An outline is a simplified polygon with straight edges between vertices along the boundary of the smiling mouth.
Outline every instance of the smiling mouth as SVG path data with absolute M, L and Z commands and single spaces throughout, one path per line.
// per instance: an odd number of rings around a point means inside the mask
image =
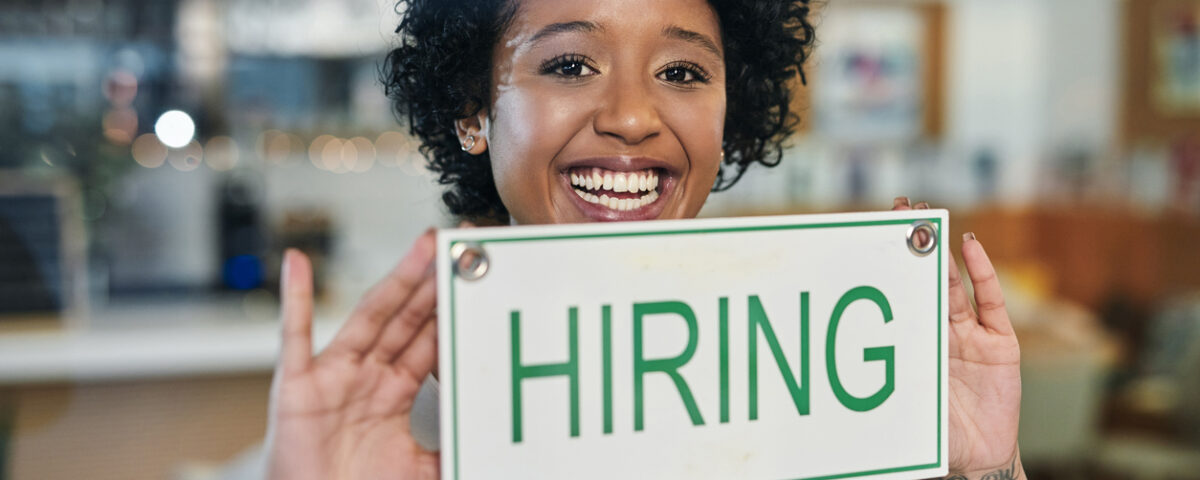
M 571 184 L 576 194 L 585 201 L 615 211 L 631 211 L 640 209 L 652 204 L 659 199 L 659 179 L 661 172 L 656 167 L 635 171 L 616 171 L 595 167 L 572 168 L 569 172 Z

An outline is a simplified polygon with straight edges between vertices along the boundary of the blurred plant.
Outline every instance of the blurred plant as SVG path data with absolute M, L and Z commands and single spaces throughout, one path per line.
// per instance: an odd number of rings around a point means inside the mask
M 107 197 L 115 182 L 134 165 L 127 142 L 114 141 L 103 134 L 103 113 L 98 108 L 80 112 L 71 105 L 63 105 L 72 95 L 52 94 L 35 103 L 47 103 L 52 112 L 71 112 L 54 114 L 44 111 L 30 112 L 27 106 L 36 102 L 23 101 L 19 88 L 11 84 L 0 86 L 0 146 L 0 168 L 35 177 L 48 177 L 67 176 L 75 180 L 83 194 L 85 218 L 90 221 L 97 220 L 106 209 Z

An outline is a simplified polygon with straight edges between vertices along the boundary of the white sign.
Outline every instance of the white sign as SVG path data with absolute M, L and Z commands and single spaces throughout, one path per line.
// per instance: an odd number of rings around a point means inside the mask
M 438 232 L 442 476 L 449 479 L 602 479 L 625 478 L 756 479 L 919 478 L 947 474 L 947 277 L 946 236 L 949 216 L 944 210 L 450 230 Z M 932 252 L 921 253 L 920 242 L 907 239 L 923 229 L 936 233 Z

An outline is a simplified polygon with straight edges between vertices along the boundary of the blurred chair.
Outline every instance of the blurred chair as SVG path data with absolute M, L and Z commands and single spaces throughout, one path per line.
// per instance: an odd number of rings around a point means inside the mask
M 1074 305 L 1061 302 L 1043 300 L 1022 306 L 1020 302 L 1013 302 L 1012 314 L 1028 319 L 1025 324 L 1017 326 L 1022 346 L 1022 402 L 1019 432 L 1023 463 L 1040 471 L 1053 472 L 1056 478 L 1085 478 L 1087 465 L 1100 438 L 1099 421 L 1105 384 L 1115 356 L 1115 343 L 1106 336 L 1092 313 Z
M 1200 479 L 1200 293 L 1169 302 L 1155 318 L 1148 335 L 1139 377 L 1121 392 L 1121 399 L 1135 410 L 1165 416 L 1169 431 L 1159 434 L 1109 434 L 1097 447 L 1095 465 L 1100 471 L 1127 478 L 1153 480 Z

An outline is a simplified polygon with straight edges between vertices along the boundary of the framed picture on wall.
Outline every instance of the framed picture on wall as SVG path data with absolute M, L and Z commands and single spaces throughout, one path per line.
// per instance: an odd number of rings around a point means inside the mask
M 826 137 L 841 141 L 882 143 L 907 142 L 922 137 L 935 137 L 941 134 L 944 56 L 945 7 L 937 2 L 902 4 L 859 1 L 825 5 L 822 10 L 820 45 L 817 49 L 811 103 L 814 115 L 814 129 Z
M 1152 47 L 1156 65 L 1152 87 L 1155 106 L 1162 114 L 1176 116 L 1200 114 L 1200 0 L 1165 0 L 1157 4 L 1152 17 Z

